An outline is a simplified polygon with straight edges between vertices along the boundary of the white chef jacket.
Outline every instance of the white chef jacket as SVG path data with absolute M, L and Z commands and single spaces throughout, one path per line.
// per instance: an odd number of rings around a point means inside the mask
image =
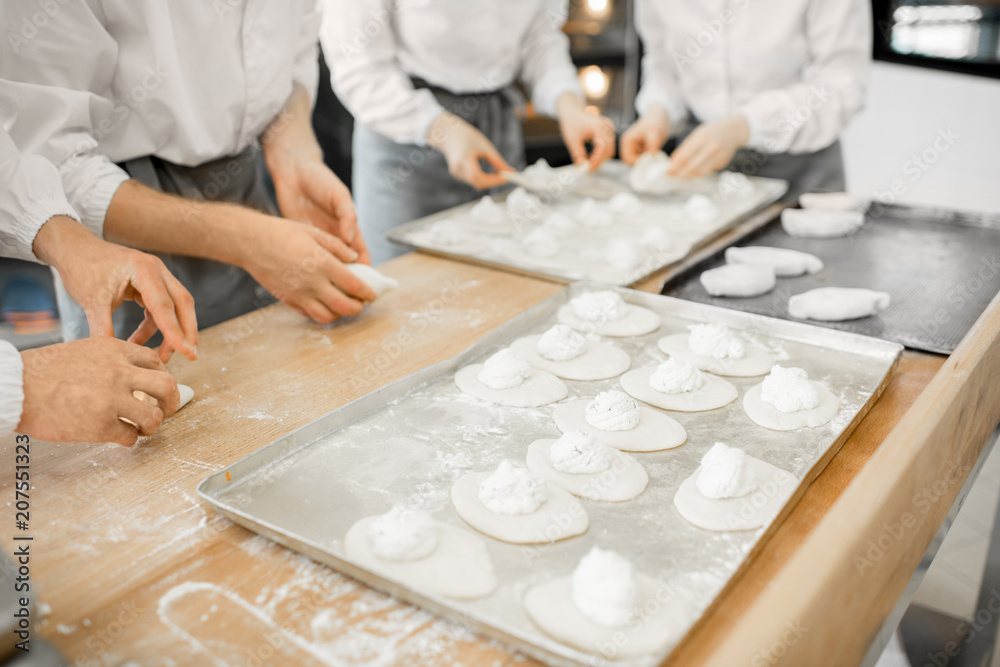
M 15 431 L 20 421 L 23 407 L 23 363 L 19 352 L 12 344 L 6 341 L 0 340 L 0 436 L 5 436 Z
M 864 102 L 871 59 L 872 31 L 871 9 L 867 0 L 779 0 L 764 3 L 747 0 L 637 0 L 636 25 L 644 44 L 643 83 L 637 101 L 638 112 L 644 113 L 655 104 L 663 107 L 675 127 L 689 110 L 702 122 L 720 119 L 737 112 L 746 116 L 750 130 L 749 146 L 771 153 L 810 153 L 831 145 Z
M 22 152 L 43 155 L 58 167 L 67 195 L 86 225 L 102 237 L 104 217 L 116 189 L 128 176 L 113 163 L 150 155 L 189 167 L 238 153 L 252 143 L 278 115 L 297 81 L 314 95 L 318 79 L 318 12 L 314 0 L 84 0 L 43 3 L 27 0 L 0 1 L 0 22 L 6 34 L 0 42 L 0 80 L 0 118 Z
M 566 0 L 325 0 L 320 38 L 330 70 L 334 91 L 358 121 L 398 143 L 424 145 L 429 127 L 443 109 L 429 90 L 413 88 L 410 75 L 459 95 L 492 92 L 519 80 L 525 84 L 539 113 L 555 115 L 557 98 L 568 91 L 583 96 L 576 70 L 570 58 L 568 37 L 561 31 L 567 16 Z

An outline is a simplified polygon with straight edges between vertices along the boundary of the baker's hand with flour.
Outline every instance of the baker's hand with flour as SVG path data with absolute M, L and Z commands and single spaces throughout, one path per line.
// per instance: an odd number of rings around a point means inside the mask
M 514 171 L 489 139 L 469 123 L 449 112 L 441 112 L 430 126 L 427 136 L 427 144 L 443 153 L 447 162 L 450 174 L 456 179 L 482 190 L 506 185 L 507 181 L 499 172 Z M 481 161 L 485 162 L 493 169 L 492 173 L 484 170 Z
M 358 225 L 357 217 L 350 192 L 343 183 L 323 162 L 322 152 L 311 127 L 311 101 L 304 88 L 296 84 L 284 110 L 265 132 L 261 139 L 265 160 L 273 181 L 278 205 L 282 215 L 289 219 L 308 223 L 341 239 L 358 254 L 357 262 L 370 264 L 368 249 Z
M 582 99 L 576 93 L 564 93 L 557 101 L 557 115 L 562 136 L 574 163 L 578 165 L 586 164 L 590 172 L 594 171 L 606 160 L 614 157 L 616 149 L 616 137 L 614 122 L 601 115 L 588 110 Z M 591 154 L 587 154 L 586 143 L 590 143 L 592 147 Z
M 160 348 L 160 360 L 166 363 L 175 349 L 192 361 L 197 357 L 198 330 L 193 298 L 157 257 L 99 239 L 80 223 L 65 216 L 55 216 L 43 225 L 33 241 L 34 255 L 56 268 L 67 292 L 85 311 L 92 336 L 114 336 L 112 313 L 126 300 L 135 301 L 145 309 L 145 319 L 129 338 L 129 342 L 141 345 L 150 339 L 158 329 L 162 332 L 164 341 Z
M 21 355 L 23 366 L 23 405 L 17 431 L 35 438 L 52 441 L 112 442 L 127 446 L 134 444 L 139 436 L 148 436 L 156 431 L 163 419 L 176 411 L 180 400 L 177 384 L 153 350 L 109 337 L 96 337 L 24 351 Z M 134 391 L 142 391 L 155 401 L 155 405 L 135 397 Z
M 632 165 L 645 153 L 655 154 L 659 152 L 670 136 L 671 124 L 668 114 L 662 107 L 654 105 L 634 123 L 622 136 L 620 142 L 620 151 L 622 160 L 627 164 Z
M 669 175 L 684 178 L 699 178 L 724 168 L 731 162 L 737 150 L 745 146 L 749 139 L 749 127 L 746 117 L 741 114 L 734 114 L 719 120 L 704 123 L 695 128 L 672 154 Z

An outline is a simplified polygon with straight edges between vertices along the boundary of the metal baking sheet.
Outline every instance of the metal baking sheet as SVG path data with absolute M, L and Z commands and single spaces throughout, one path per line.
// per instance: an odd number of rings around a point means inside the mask
M 560 254 L 552 260 L 535 260 L 522 251 L 519 240 L 538 227 L 552 211 L 571 213 L 587 198 L 605 200 L 621 192 L 633 192 L 627 183 L 629 167 L 619 160 L 609 160 L 595 173 L 562 187 L 551 187 L 548 192 L 536 192 L 546 204 L 541 213 L 515 226 L 512 233 L 490 235 L 469 227 L 474 240 L 462 246 L 452 247 L 437 245 L 429 238 L 428 230 L 434 223 L 448 219 L 467 227 L 471 221 L 469 213 L 474 203 L 449 209 L 394 228 L 386 234 L 391 241 L 414 247 L 429 253 L 566 283 L 584 280 L 623 286 L 631 285 L 663 268 L 683 259 L 695 248 L 780 199 L 788 190 L 787 181 L 757 177 L 748 177 L 754 189 L 750 195 L 740 196 L 719 190 L 717 176 L 689 181 L 684 189 L 667 195 L 636 195 L 647 205 L 648 213 L 638 219 L 601 229 L 583 229 L 563 239 Z M 639 244 L 640 257 L 633 268 L 619 268 L 608 262 L 606 256 L 610 241 L 637 240 L 651 226 L 660 227 L 671 234 L 674 243 L 669 249 L 655 251 L 646 244 Z M 711 223 L 694 223 L 683 213 L 683 204 L 694 193 L 709 196 L 720 208 L 720 215 Z M 494 198 L 504 202 L 508 192 Z
M 790 296 L 823 286 L 862 287 L 890 293 L 891 307 L 876 316 L 851 321 L 814 324 L 894 341 L 914 349 L 943 354 L 951 354 L 1000 289 L 1000 216 L 897 206 L 888 206 L 869 213 L 866 225 L 850 236 L 834 239 L 805 239 L 792 237 L 784 232 L 778 219 L 751 233 L 737 245 L 790 248 L 811 253 L 823 260 L 826 268 L 817 274 L 793 278 L 780 278 L 774 291 L 754 298 L 725 298 L 708 295 L 698 278 L 703 271 L 725 264 L 723 250 L 685 270 L 666 283 L 662 291 L 666 295 L 772 317 L 789 318 L 786 307 Z
M 466 602 L 451 601 L 401 584 L 346 559 L 341 540 L 355 520 L 387 511 L 395 502 L 424 509 L 439 520 L 469 529 L 453 510 L 448 494 L 454 481 L 467 472 L 493 470 L 503 458 L 523 460 L 528 444 L 538 438 L 558 438 L 550 406 L 528 410 L 490 405 L 462 394 L 454 385 L 453 372 L 524 335 L 541 332 L 556 322 L 556 310 L 580 292 L 608 287 L 579 282 L 501 326 L 458 355 L 384 387 L 335 410 L 208 477 L 197 487 L 202 499 L 233 521 L 373 586 L 456 621 L 470 629 L 505 642 L 534 657 L 555 665 L 600 664 L 603 658 L 567 647 L 543 634 L 527 617 L 520 602 L 527 587 L 570 573 L 593 544 L 615 549 L 634 561 L 637 571 L 662 580 L 683 596 L 693 610 L 685 634 L 758 549 L 837 450 L 887 384 L 901 352 L 902 346 L 848 333 L 742 313 L 621 288 L 627 301 L 653 309 L 663 317 L 661 331 L 641 337 L 614 340 L 632 356 L 633 368 L 663 360 L 655 341 L 695 322 L 717 322 L 741 331 L 770 348 L 780 360 L 805 368 L 814 379 L 824 381 L 842 401 L 841 411 L 827 427 L 782 433 L 757 427 L 744 415 L 741 399 L 722 409 L 701 413 L 670 413 L 688 430 L 688 442 L 675 450 L 635 455 L 649 472 L 651 484 L 638 499 L 624 503 L 583 502 L 592 520 L 587 534 L 550 545 L 516 546 L 484 537 L 501 585 L 489 598 Z M 727 442 L 794 474 L 801 482 L 797 492 L 769 528 L 746 532 L 714 533 L 695 528 L 682 519 L 671 503 L 679 484 L 697 468 L 704 453 L 717 441 Z M 569 401 L 615 387 L 617 379 L 597 382 L 569 382 Z M 762 378 L 732 379 L 742 394 Z M 661 662 L 663 654 L 622 663 L 645 666 Z

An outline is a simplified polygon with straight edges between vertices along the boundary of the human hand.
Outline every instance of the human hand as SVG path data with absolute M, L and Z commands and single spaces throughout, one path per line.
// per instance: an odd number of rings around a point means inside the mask
M 737 150 L 745 145 L 749 139 L 749 128 L 746 118 L 740 113 L 725 118 L 703 124 L 694 129 L 671 156 L 671 166 L 667 174 L 684 178 L 697 178 L 725 168 L 732 160 Z
M 602 162 L 614 156 L 616 148 L 615 129 L 614 123 L 610 119 L 587 110 L 583 102 L 575 93 L 564 93 L 557 102 L 557 113 L 561 134 L 575 164 L 587 164 L 590 172 L 596 170 Z M 589 141 L 592 145 L 592 152 L 588 157 L 585 145 Z
M 448 112 L 442 112 L 430 126 L 427 137 L 427 144 L 443 153 L 447 162 L 450 174 L 455 178 L 481 190 L 502 186 L 508 183 L 499 172 L 514 171 L 487 137 L 469 123 Z M 494 168 L 494 173 L 485 172 L 480 161 L 481 159 Z
M 654 106 L 639 118 L 622 136 L 620 142 L 620 152 L 622 160 L 627 164 L 633 165 L 643 153 L 657 153 L 663 147 L 670 135 L 671 125 L 669 117 L 665 111 L 659 106 Z
M 33 246 L 36 256 L 55 267 L 68 293 L 84 310 L 92 336 L 114 336 L 112 313 L 126 300 L 136 301 L 145 311 L 145 319 L 127 340 L 141 345 L 151 338 L 159 328 L 165 341 L 160 348 L 160 360 L 166 363 L 175 349 L 193 361 L 197 356 L 198 331 L 193 298 L 158 257 L 98 239 L 84 225 L 64 216 L 56 216 L 44 224 L 36 236 Z
M 175 413 L 180 400 L 176 382 L 153 350 L 113 338 L 96 337 L 29 350 L 22 353 L 24 399 L 21 418 L 17 431 L 39 439 L 54 441 L 112 442 L 126 446 L 134 444 L 138 437 L 154 434 L 164 417 Z M 141 391 L 156 401 L 154 405 L 135 397 L 134 391 Z
M 327 324 L 341 317 L 359 314 L 365 303 L 376 299 L 374 291 L 344 266 L 345 262 L 357 262 L 359 254 L 335 236 L 308 224 L 288 220 L 237 208 L 238 214 L 252 217 L 243 223 L 248 232 L 237 241 L 238 263 L 262 285 L 283 302 L 304 315 L 321 324 Z

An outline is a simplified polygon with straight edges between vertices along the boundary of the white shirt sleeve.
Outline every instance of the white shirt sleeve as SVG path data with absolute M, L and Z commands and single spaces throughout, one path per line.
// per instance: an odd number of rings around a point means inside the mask
M 292 69 L 292 80 L 303 86 L 309 94 L 311 99 L 315 102 L 319 79 L 319 67 L 318 60 L 319 54 L 318 35 L 320 20 L 320 9 L 317 3 L 312 10 L 304 12 L 300 22 L 300 33 Z
M 571 60 L 569 39 L 562 29 L 568 16 L 568 0 L 546 0 L 536 16 L 523 40 L 521 54 L 521 80 L 529 90 L 533 104 L 539 112 L 552 117 L 556 116 L 556 103 L 560 96 L 568 92 L 584 98 L 576 67 Z
M 320 36 L 325 58 L 331 72 L 332 86 L 337 95 L 358 122 L 398 143 L 424 145 L 431 125 L 443 109 L 429 90 L 417 90 L 399 64 L 395 34 L 392 25 L 395 3 L 389 0 L 325 0 Z
M 98 135 L 107 133 L 134 112 L 125 101 L 115 101 L 110 87 L 120 50 L 86 1 L 60 5 L 60 11 L 49 17 L 44 29 L 45 39 L 24 40 L 0 39 L 0 121 L 23 153 L 42 156 L 54 164 L 59 171 L 66 196 L 87 227 L 101 239 L 107 209 L 117 189 L 129 176 L 106 157 L 95 152 Z M 20 25 L 26 11 L 32 10 L 30 3 L 2 2 L 0 6 L 0 25 Z
M 840 135 L 851 118 L 862 108 L 866 94 L 871 61 L 872 41 L 872 21 L 870 4 L 863 0 L 813 0 L 808 9 L 804 26 L 812 53 L 811 61 L 805 66 L 800 82 L 790 87 L 766 91 L 757 95 L 739 109 L 747 118 L 750 131 L 749 146 L 770 153 L 806 153 L 820 150 L 832 144 Z
M 21 419 L 24 398 L 23 387 L 23 363 L 19 352 L 13 345 L 6 341 L 0 341 L 0 436 L 5 436 L 15 431 Z
M 59 175 L 55 167 L 41 156 L 21 155 L 8 135 L 0 127 L 0 256 L 38 262 L 33 250 L 33 242 L 40 228 L 52 217 L 62 215 L 79 220 L 78 216 L 64 196 Z
M 635 7 L 635 24 L 644 46 L 644 53 L 642 61 L 642 85 L 636 99 L 636 110 L 641 116 L 655 106 L 660 106 L 668 115 L 672 128 L 676 128 L 687 116 L 687 110 L 680 94 L 680 85 L 676 70 L 676 64 L 671 58 L 672 51 L 665 27 L 660 20 L 658 13 L 648 5 L 655 0 L 638 0 Z

